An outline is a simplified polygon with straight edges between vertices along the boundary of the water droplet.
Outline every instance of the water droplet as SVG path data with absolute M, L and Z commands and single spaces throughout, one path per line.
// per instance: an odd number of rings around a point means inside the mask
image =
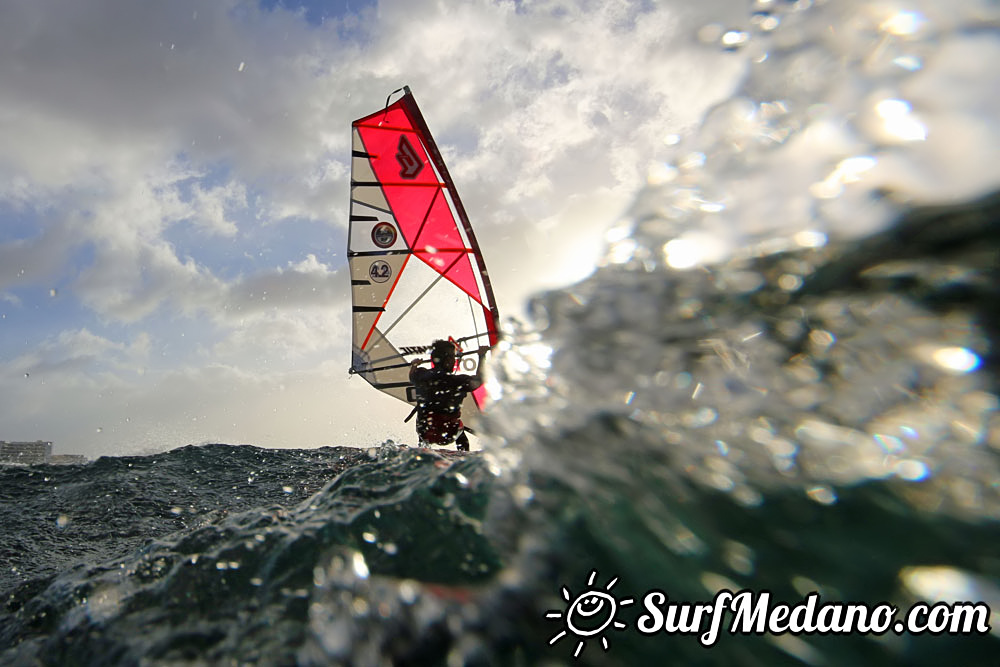
M 514 487 L 513 494 L 517 501 L 522 504 L 525 505 L 532 501 L 534 497 L 534 491 L 530 486 L 521 484 Z
M 749 40 L 749 33 L 737 30 L 729 30 L 722 35 L 720 42 L 724 49 L 729 50 L 736 50 L 746 45 Z
M 746 575 L 752 574 L 754 570 L 754 551 L 740 542 L 730 541 L 726 543 L 724 551 L 724 558 L 728 566 L 734 571 L 741 574 Z
M 809 337 L 810 344 L 815 348 L 817 352 L 824 352 L 836 342 L 836 337 L 831 333 L 827 331 L 819 329 L 815 329 L 810 332 Z
M 960 373 L 965 373 L 974 370 L 980 366 L 980 358 L 973 352 L 963 347 L 942 347 L 932 353 L 932 358 L 937 365 L 948 370 Z
M 802 286 L 803 282 L 801 276 L 785 273 L 778 278 L 778 285 L 782 290 L 790 292 L 798 290 Z
M 808 248 L 816 248 L 824 246 L 827 242 L 827 235 L 821 232 L 815 231 L 803 231 L 795 234 L 793 238 L 794 242 L 801 247 Z
M 693 428 L 702 428 L 710 425 L 716 421 L 718 417 L 718 413 L 712 408 L 707 406 L 683 415 L 683 422 L 686 427 Z
M 751 24 L 764 32 L 769 32 L 778 28 L 780 24 L 780 18 L 771 14 L 768 12 L 755 12 L 751 19 Z
M 919 566 L 903 568 L 899 575 L 907 589 L 920 598 L 937 602 L 982 599 L 981 593 L 978 589 L 977 582 L 967 573 L 959 569 L 945 566 Z
M 883 127 L 888 134 L 903 141 L 924 141 L 927 137 L 927 128 L 921 121 L 912 114 L 912 108 L 908 101 L 896 99 L 884 99 L 875 105 L 876 112 L 883 121 Z
M 905 450 L 905 446 L 900 439 L 894 436 L 885 434 L 875 434 L 874 439 L 886 453 L 894 454 Z
M 675 239 L 664 244 L 663 251 L 667 264 L 674 269 L 689 269 L 698 265 L 702 259 L 699 245 L 689 240 L 683 239 Z
M 837 502 L 837 497 L 832 488 L 824 485 L 819 485 L 811 487 L 807 491 L 807 495 L 813 500 L 824 505 L 831 505 Z
M 914 72 L 923 68 L 923 61 L 917 56 L 906 55 L 895 58 L 892 62 L 899 67 L 910 72 Z
M 657 162 L 651 165 L 647 173 L 647 182 L 651 185 L 662 185 L 674 181 L 678 175 L 677 169 L 672 164 L 661 162 Z
M 921 461 L 910 459 L 897 462 L 895 468 L 895 472 L 898 477 L 910 481 L 920 481 L 925 479 L 930 476 L 930 471 L 927 465 Z
M 369 569 L 366 563 L 363 555 L 359 552 L 354 552 L 352 560 L 352 568 L 356 576 L 362 579 L 367 579 L 369 576 Z
M 901 11 L 882 22 L 879 27 L 882 30 L 891 34 L 899 36 L 908 36 L 915 35 L 928 22 L 920 13 L 909 11 Z
M 631 260 L 638 245 L 636 241 L 632 239 L 625 239 L 610 246 L 607 255 L 607 261 L 612 264 L 624 264 Z

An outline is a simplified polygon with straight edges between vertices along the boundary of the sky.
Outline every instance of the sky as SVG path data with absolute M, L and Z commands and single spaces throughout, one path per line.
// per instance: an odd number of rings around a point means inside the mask
M 707 107 L 730 94 L 743 66 L 740 56 L 698 43 L 697 29 L 708 22 L 736 25 L 747 20 L 744 2 L 719 0 L 689 8 L 687 3 L 540 0 L 447 2 L 427 0 L 254 1 L 6 0 L 0 7 L 0 429 L 0 440 L 51 440 L 56 453 L 124 456 L 207 442 L 295 448 L 414 440 L 405 407 L 349 375 L 349 284 L 345 262 L 351 121 L 381 107 L 390 91 L 409 84 L 445 156 L 481 243 L 504 320 L 522 315 L 529 295 L 586 277 L 604 246 L 603 233 L 621 215 L 673 135 L 692 131 Z

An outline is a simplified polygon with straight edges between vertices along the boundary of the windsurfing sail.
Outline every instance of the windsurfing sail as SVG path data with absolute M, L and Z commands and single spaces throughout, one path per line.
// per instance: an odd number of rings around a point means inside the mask
M 463 349 L 458 359 L 459 372 L 476 372 L 478 360 L 475 350 L 497 343 L 499 317 L 486 266 L 465 209 L 439 151 L 408 87 L 402 88 L 403 96 L 379 111 L 352 122 L 352 160 L 348 255 L 352 289 L 353 347 L 351 373 L 359 374 L 375 388 L 412 405 L 417 399 L 408 378 L 411 360 L 425 355 L 434 339 L 452 339 Z M 483 408 L 486 391 L 482 387 L 467 397 L 462 407 L 464 416 Z

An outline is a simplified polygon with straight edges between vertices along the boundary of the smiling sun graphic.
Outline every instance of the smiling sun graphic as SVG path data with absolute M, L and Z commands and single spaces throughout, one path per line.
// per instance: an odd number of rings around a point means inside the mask
M 609 649 L 608 638 L 602 634 L 610 626 L 617 630 L 624 630 L 627 626 L 616 619 L 617 609 L 635 602 L 631 598 L 618 600 L 609 592 L 618 581 L 617 577 L 610 580 L 603 590 L 594 586 L 599 572 L 593 570 L 587 582 L 587 588 L 574 598 L 566 586 L 562 586 L 561 592 L 568 605 L 565 611 L 556 610 L 548 611 L 544 617 L 548 619 L 558 619 L 564 621 L 564 627 L 548 641 L 551 646 L 569 634 L 575 635 L 579 640 L 573 655 L 577 659 L 585 647 L 588 639 L 599 637 L 604 651 Z

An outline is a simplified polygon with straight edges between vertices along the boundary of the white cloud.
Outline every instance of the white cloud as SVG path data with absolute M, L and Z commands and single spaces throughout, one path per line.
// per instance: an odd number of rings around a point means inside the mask
M 29 349 L 4 364 L 4 393 L 8 398 L 4 406 L 5 423 L 19 414 L 32 414 L 54 410 L 48 415 L 57 421 L 60 413 L 51 402 L 49 393 L 53 391 L 82 394 L 99 393 L 105 389 L 121 386 L 143 368 L 149 357 L 150 337 L 145 333 L 138 333 L 133 340 L 125 342 L 115 341 L 82 328 L 65 330 Z
M 601 234 L 641 183 L 646 165 L 663 155 L 665 134 L 692 129 L 705 106 L 727 95 L 743 61 L 696 45 L 692 36 L 704 19 L 688 7 L 636 2 L 474 2 L 451 6 L 429 1 L 389 0 L 363 15 L 310 26 L 292 11 L 261 11 L 248 2 L 168 2 L 11 0 L 0 13 L 0 198 L 18 215 L 37 218 L 37 234 L 0 242 L 0 290 L 7 308 L 30 309 L 29 290 L 58 285 L 67 318 L 87 311 L 93 322 L 51 321 L 33 353 L 54 380 L 28 392 L 40 412 L 60 411 L 63 433 L 74 432 L 73 420 L 108 422 L 132 411 L 129 427 L 78 430 L 89 451 L 143 438 L 139 424 L 164 432 L 164 446 L 216 437 L 255 439 L 253 431 L 227 430 L 222 422 L 263 424 L 253 413 L 274 397 L 265 388 L 284 383 L 281 418 L 266 428 L 307 420 L 314 436 L 356 421 L 366 399 L 358 399 L 325 422 L 307 415 L 342 386 L 348 355 L 344 257 L 350 121 L 380 106 L 389 90 L 410 83 L 449 161 L 484 248 L 504 313 L 517 314 L 526 293 L 581 276 L 601 245 Z M 117 391 L 115 400 L 96 400 L 69 392 L 84 385 Z M 0 348 L 0 362 L 8 369 L 28 365 L 29 356 Z M 0 430 L 26 424 L 11 407 L 0 412 Z M 734 0 L 698 9 L 712 15 L 744 9 Z M 245 395 L 217 395 L 220 382 Z M 320 224 L 301 237 L 303 218 Z M 163 358 L 160 349 L 186 351 Z
M 204 230 L 207 234 L 228 237 L 234 236 L 237 231 L 237 225 L 228 213 L 233 208 L 243 210 L 247 209 L 247 192 L 244 184 L 231 181 L 225 185 L 203 189 L 199 183 L 194 184 L 192 218 L 195 224 Z

